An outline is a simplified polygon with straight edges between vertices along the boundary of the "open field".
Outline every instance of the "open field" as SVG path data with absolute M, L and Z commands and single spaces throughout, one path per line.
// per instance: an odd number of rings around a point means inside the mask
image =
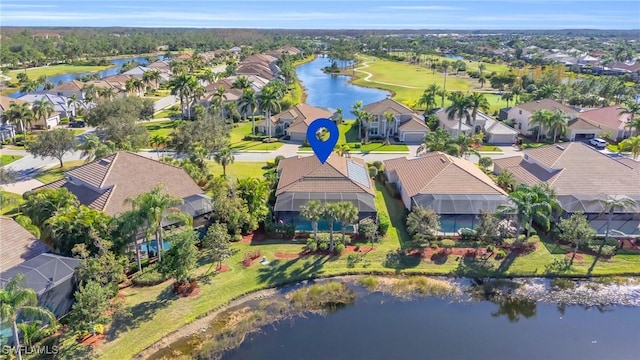
M 16 161 L 22 158 L 24 156 L 16 155 L 1 155 L 0 158 L 0 166 L 4 166 Z
M 41 76 L 52 76 L 64 74 L 71 73 L 94 72 L 103 70 L 108 68 L 112 66 L 80 66 L 61 64 L 63 65 L 56 65 L 34 68 L 17 70 L 13 70 L 9 71 L 8 76 L 11 77 L 11 81 L 14 82 L 18 73 L 22 73 L 26 72 L 29 78 L 34 80 Z
M 434 72 L 421 66 L 366 56 L 360 56 L 360 62 L 358 68 L 362 71 L 356 71 L 352 80 L 352 84 L 368 87 L 373 87 L 392 91 L 394 100 L 404 103 L 419 110 L 424 109 L 415 105 L 429 84 L 435 83 L 442 87 L 444 86 L 444 75 L 438 71 Z M 459 91 L 469 93 L 476 91 L 485 92 L 485 96 L 490 104 L 490 114 L 506 106 L 506 102 L 497 94 L 485 82 L 485 87 L 481 88 L 479 82 L 462 73 L 456 76 L 454 72 L 447 74 L 446 87 L 448 92 Z M 362 72 L 372 73 L 367 82 L 365 79 L 368 75 Z M 451 103 L 445 98 L 444 107 Z M 439 99 L 438 106 L 442 105 Z
M 235 254 L 224 262 L 231 270 L 216 274 L 206 273 L 210 266 L 210 260 L 206 254 L 201 255 L 200 266 L 195 272 L 202 291 L 198 296 L 178 299 L 171 292 L 172 280 L 150 287 L 129 287 L 122 290 L 120 299 L 129 310 L 124 317 L 117 318 L 107 333 L 107 342 L 98 346 L 95 353 L 87 354 L 71 338 L 63 342 L 63 352 L 67 358 L 96 357 L 105 359 L 130 358 L 166 335 L 222 307 L 233 299 L 253 291 L 315 277 L 328 277 L 348 273 L 420 274 L 441 275 L 513 276 L 524 275 L 541 276 L 558 274 L 549 267 L 555 261 L 565 258 L 565 249 L 553 249 L 554 245 L 538 242 L 535 251 L 522 255 L 511 255 L 502 260 L 486 259 L 469 259 L 458 256 L 449 256 L 439 261 L 408 256 L 400 256 L 398 262 L 385 266 L 385 261 L 398 249 L 405 249 L 410 246 L 409 237 L 404 227 L 404 208 L 399 200 L 392 198 L 384 187 L 378 184 L 376 188 L 376 203 L 378 210 L 389 214 L 392 224 L 386 237 L 370 251 L 370 244 L 359 243 L 362 252 L 332 257 L 316 255 L 302 256 L 303 240 L 268 240 L 233 243 Z M 638 255 L 619 255 L 611 260 L 598 260 L 591 274 L 639 273 Z M 241 261 L 246 253 L 258 251 L 270 261 L 270 266 L 260 265 L 257 261 L 249 267 L 243 267 Z M 574 261 L 574 268 L 563 274 L 572 275 L 586 274 L 593 261 L 593 257 L 584 255 L 584 260 Z
M 52 168 L 46 170 L 35 176 L 35 178 L 45 184 L 47 184 L 64 178 L 64 172 L 72 169 L 85 163 L 85 160 L 71 160 L 63 163 L 63 168 L 59 167 L 59 164 L 54 165 Z

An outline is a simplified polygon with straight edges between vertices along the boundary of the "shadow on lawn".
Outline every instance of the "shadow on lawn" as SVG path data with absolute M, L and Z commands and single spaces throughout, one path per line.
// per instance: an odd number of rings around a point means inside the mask
M 122 333 L 137 327 L 142 323 L 150 320 L 157 312 L 159 310 L 168 306 L 172 300 L 178 299 L 173 292 L 173 282 L 170 285 L 166 286 L 158 296 L 156 300 L 143 302 L 135 305 L 133 307 L 121 309 L 114 314 L 112 324 L 106 334 L 106 339 L 110 341 L 114 340 Z
M 323 273 L 322 268 L 325 263 L 330 260 L 330 256 L 316 256 L 312 257 L 297 258 L 284 261 L 278 259 L 271 261 L 269 265 L 263 267 L 258 270 L 258 282 L 272 286 L 287 282 L 291 282 L 305 279 L 312 276 L 315 277 Z M 303 260 L 305 262 L 300 266 L 289 272 L 290 267 Z
M 406 229 L 405 220 L 407 213 L 407 211 L 401 200 L 392 197 L 386 187 L 377 181 L 375 181 L 376 190 L 380 191 L 383 195 L 386 209 L 391 221 L 392 227 L 389 231 L 395 231 L 398 237 L 400 243 L 401 249 L 408 249 L 413 247 L 413 243 Z

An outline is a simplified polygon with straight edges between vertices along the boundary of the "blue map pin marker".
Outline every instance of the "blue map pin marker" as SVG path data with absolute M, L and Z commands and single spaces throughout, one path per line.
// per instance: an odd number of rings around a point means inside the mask
M 339 138 L 339 130 L 336 124 L 332 120 L 325 118 L 318 118 L 310 123 L 307 130 L 307 140 L 315 154 L 322 164 L 324 164 L 332 152 Z M 321 128 L 325 128 L 329 134 L 329 138 L 324 141 L 318 139 L 317 133 Z

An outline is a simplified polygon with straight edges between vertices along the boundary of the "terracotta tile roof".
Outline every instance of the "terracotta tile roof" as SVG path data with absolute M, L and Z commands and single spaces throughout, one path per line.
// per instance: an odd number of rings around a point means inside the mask
M 579 113 L 578 117 L 587 121 L 593 124 L 598 124 L 617 129 L 621 130 L 625 128 L 625 124 L 630 120 L 630 116 L 626 114 L 624 115 L 620 115 L 622 108 L 619 106 L 610 106 L 592 110 L 589 110 Z
M 565 113 L 569 114 L 578 112 L 574 109 L 566 106 L 553 100 L 549 99 L 540 99 L 542 100 L 515 105 L 514 108 L 519 108 L 531 112 L 544 109 L 554 112 L 557 110 L 561 110 Z
M 384 161 L 386 173 L 395 174 L 410 197 L 420 194 L 480 195 L 507 195 L 504 191 L 500 188 L 485 174 L 472 163 L 464 159 L 456 158 L 440 152 L 433 152 L 419 158 L 409 159 L 405 157 Z
M 80 81 L 76 80 L 73 80 L 66 82 L 59 85 L 49 90 L 47 91 L 55 93 L 56 92 L 71 91 L 73 92 L 80 91 L 84 85 L 84 83 Z
M 373 114 L 382 114 L 388 111 L 397 114 L 413 114 L 413 110 L 405 105 L 394 100 L 389 98 L 387 98 L 376 102 L 368 104 L 363 107 L 363 110 Z
M 316 156 L 298 157 L 287 158 L 280 161 L 278 168 L 280 178 L 276 192 L 276 196 L 286 192 L 325 192 L 344 193 L 348 192 L 365 193 L 375 195 L 364 160 L 357 158 L 347 158 L 341 157 L 334 153 L 322 165 Z
M 169 193 L 177 197 L 184 198 L 196 194 L 201 194 L 202 190 L 198 186 L 184 170 L 178 167 L 164 163 L 127 151 L 121 151 L 110 156 L 81 166 L 66 173 L 67 177 L 71 177 L 96 187 L 95 189 L 76 183 L 71 183 L 64 179 L 54 183 L 46 185 L 40 188 L 66 187 L 78 197 L 80 202 L 88 206 L 101 210 L 110 215 L 116 215 L 129 209 L 130 205 L 125 205 L 125 200 L 152 190 L 156 185 L 161 183 L 165 185 Z
M 512 172 L 518 181 L 530 184 L 546 181 L 555 189 L 558 195 L 567 195 L 586 194 L 595 196 L 601 193 L 609 195 L 625 195 L 637 198 L 640 197 L 640 179 L 637 168 L 632 167 L 627 161 L 619 161 L 604 154 L 583 143 L 575 142 L 562 144 L 564 150 L 552 145 L 534 149 L 525 150 L 524 152 L 534 159 L 551 165 L 557 171 L 549 172 L 541 167 L 518 158 L 496 159 L 493 163 Z
M 12 102 L 17 103 L 15 104 L 19 105 L 23 103 L 27 103 L 24 101 L 12 98 L 6 96 L 0 95 L 0 110 L 5 111 L 9 109 Z
M 28 231 L 11 218 L 4 217 L 0 217 L 0 273 L 22 263 L 23 262 L 48 251 L 48 247 Z
M 309 124 L 313 121 L 319 118 L 329 118 L 334 114 L 328 110 L 321 108 L 312 106 L 307 104 L 301 103 L 270 118 L 273 124 L 281 122 L 281 119 L 294 119 L 289 128 L 290 131 L 305 132 Z
M 397 128 L 401 131 L 428 131 L 429 129 L 422 118 L 420 118 L 417 114 L 413 114 L 411 119 L 410 120 L 405 122 L 401 125 Z

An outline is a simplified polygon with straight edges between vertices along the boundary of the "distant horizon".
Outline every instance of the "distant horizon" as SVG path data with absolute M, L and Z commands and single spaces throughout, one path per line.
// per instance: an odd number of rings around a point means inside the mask
M 486 1 L 448 0 L 425 1 L 407 0 L 390 1 L 372 0 L 313 0 L 305 1 L 279 0 L 245 0 L 227 1 L 185 0 L 180 1 L 158 0 L 117 0 L 96 2 L 75 0 L 1 0 L 0 5 L 0 24 L 4 27 L 80 27 L 103 28 L 119 27 L 140 28 L 231 29 L 336 30 L 497 31 L 523 31 L 606 30 L 632 31 L 640 29 L 640 2 L 633 0 L 598 1 L 588 0 L 531 0 L 517 1 L 495 0 Z

